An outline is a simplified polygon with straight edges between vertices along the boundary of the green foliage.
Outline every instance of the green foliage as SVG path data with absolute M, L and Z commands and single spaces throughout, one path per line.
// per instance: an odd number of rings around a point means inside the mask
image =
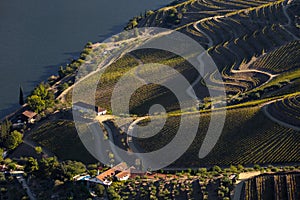
M 181 19 L 182 19 L 182 14 L 180 13 L 178 13 L 177 9 L 174 7 L 173 7 L 167 11 L 167 13 L 166 22 L 170 24 L 179 24 Z
M 68 83 L 64 83 L 60 85 L 59 84 L 58 89 L 61 93 L 62 92 L 68 88 L 69 86 L 69 84 Z
M 8 150 L 12 150 L 16 148 L 19 144 L 21 144 L 23 140 L 22 141 L 23 135 L 21 133 L 15 130 L 16 131 L 11 132 L 6 138 L 4 144 L 4 145 Z
M 207 172 L 207 168 L 200 168 L 199 167 L 198 172 L 202 174 L 206 174 Z
M 32 157 L 29 157 L 27 160 L 26 164 L 25 165 L 25 169 L 24 167 L 25 172 L 30 173 L 31 173 L 35 172 L 39 170 L 39 165 L 37 160 Z
M 238 172 L 237 166 L 236 168 L 234 165 L 231 165 L 230 168 L 231 172 L 236 173 Z
M 62 65 L 61 67 L 60 65 L 59 69 L 58 74 L 60 78 L 63 78 L 66 74 L 65 75 L 65 70 Z
M 22 106 L 24 103 L 24 99 L 23 90 L 21 86 L 20 85 L 19 94 L 19 104 Z
M 3 160 L 3 155 L 4 151 L 1 147 L 0 150 L 0 162 L 4 161 Z
M 52 107 L 53 107 L 54 103 L 54 93 L 50 90 L 49 89 L 49 85 L 42 83 L 35 88 L 32 94 L 32 95 L 27 98 L 27 102 L 30 108 L 36 112 L 39 113 L 47 108 Z
M 70 180 L 72 180 L 72 178 L 76 175 L 81 174 L 85 172 L 86 172 L 86 167 L 83 163 L 76 161 L 67 161 L 62 163 L 62 167 L 64 172 L 64 176 Z
M 154 14 L 154 11 L 150 10 L 149 10 L 145 12 L 145 17 L 147 17 Z
M 45 109 L 46 107 L 45 101 L 43 100 L 42 99 L 42 98 L 36 95 L 31 95 L 33 96 L 28 97 L 27 102 L 30 108 L 36 112 L 38 113 Z
M 258 171 L 262 168 L 257 164 L 256 164 L 252 167 L 257 171 Z
M 220 173 L 221 171 L 222 173 L 222 169 L 218 166 L 213 166 L 212 169 L 212 171 Z
M 8 166 L 8 169 L 13 170 L 17 169 L 16 168 L 16 164 L 14 163 L 10 163 L 6 166 Z
M 131 19 L 127 25 L 125 29 L 128 30 L 130 30 L 136 27 L 137 27 L 138 23 L 138 18 L 134 17 L 136 18 Z
M 243 165 L 239 164 L 238 164 L 237 168 L 239 171 L 243 171 L 244 169 Z
M 1 143 L 3 143 L 6 137 L 7 137 L 11 130 L 12 124 L 7 118 L 0 126 L 0 139 Z
M 105 191 L 105 187 L 103 185 L 99 184 L 97 184 L 94 189 L 95 192 L 98 197 L 103 197 Z
M 34 148 L 36 149 L 35 150 L 37 154 L 41 154 L 42 152 L 42 147 L 38 146 Z
M 39 171 L 41 176 L 43 177 L 50 178 L 50 177 L 54 178 L 58 176 L 59 176 L 61 169 L 60 164 L 57 159 L 56 157 L 51 157 L 47 158 L 42 158 L 42 159 L 39 163 Z

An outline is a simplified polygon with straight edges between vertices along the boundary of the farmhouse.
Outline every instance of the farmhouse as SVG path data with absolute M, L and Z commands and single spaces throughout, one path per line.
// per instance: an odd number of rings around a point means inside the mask
M 22 113 L 21 117 L 22 121 L 30 123 L 34 123 L 35 119 L 35 118 L 37 115 L 37 113 L 27 110 L 26 110 Z
M 129 179 L 130 175 L 130 171 L 124 171 L 119 173 L 114 177 L 116 177 L 118 181 L 124 181 Z
M 146 173 L 135 169 L 133 166 L 129 168 L 125 162 L 123 162 L 110 169 L 93 178 L 89 179 L 90 182 L 106 185 L 111 185 L 114 180 L 123 181 L 124 181 L 137 176 L 142 176 L 146 174 Z
M 103 115 L 105 115 L 107 112 L 107 110 L 103 108 L 95 106 L 82 102 L 76 102 L 75 104 L 74 102 L 73 108 L 74 110 L 88 114 L 92 114 L 96 113 L 98 116 Z

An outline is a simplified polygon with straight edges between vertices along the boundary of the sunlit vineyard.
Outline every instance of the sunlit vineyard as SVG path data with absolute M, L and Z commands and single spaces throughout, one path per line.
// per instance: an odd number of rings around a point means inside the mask
M 283 1 L 206 1 L 185 1 L 183 3 L 161 9 L 141 21 L 139 26 L 154 26 L 172 27 L 192 37 L 209 50 L 209 52 L 222 73 L 226 89 L 229 94 L 233 94 L 245 92 L 265 83 L 269 78 L 265 73 L 256 71 L 246 71 L 257 58 L 258 60 L 257 65 L 262 65 L 267 58 L 276 56 L 282 61 L 278 62 L 274 59 L 270 62 L 259 69 L 262 70 L 279 72 L 291 69 L 297 66 L 299 56 L 297 42 L 292 42 L 299 38 L 299 31 L 297 31 L 296 20 L 293 15 L 299 8 L 296 3 L 288 5 Z M 215 79 L 213 73 L 206 76 L 206 84 L 212 88 L 218 90 L 219 82 Z M 170 24 L 168 15 L 178 15 L 180 19 L 180 23 Z M 289 55 L 283 51 L 287 49 L 293 54 Z M 278 51 L 272 52 L 275 49 L 283 45 Z M 201 88 L 200 83 L 195 87 Z
M 277 200 L 295 200 L 299 199 L 299 195 L 300 175 L 299 171 L 294 173 L 285 173 L 265 175 L 261 175 L 245 181 L 243 188 L 242 194 L 240 199 L 243 200 L 276 199 Z
M 299 60 L 300 54 L 300 41 L 294 41 L 292 42 L 287 44 L 263 56 L 256 61 L 251 65 L 251 68 L 266 70 L 271 72 L 275 74 L 278 73 L 293 69 L 300 66 L 300 58 Z

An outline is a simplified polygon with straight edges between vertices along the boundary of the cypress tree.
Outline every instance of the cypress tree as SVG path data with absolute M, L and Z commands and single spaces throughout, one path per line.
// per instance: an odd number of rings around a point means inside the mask
M 19 96 L 19 103 L 21 106 L 24 105 L 24 101 L 23 90 L 21 86 L 20 85 Z

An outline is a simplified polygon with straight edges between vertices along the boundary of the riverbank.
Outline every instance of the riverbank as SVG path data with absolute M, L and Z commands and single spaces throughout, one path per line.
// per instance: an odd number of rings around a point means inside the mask
M 78 0 L 70 1 L 71 0 L 63 1 L 57 0 L 38 2 L 33 0 L 29 0 L 25 2 L 21 0 L 13 1 L 1 1 L 0 6 L 2 9 L 0 23 L 4 28 L 0 28 L 0 50 L 1 56 L 0 67 L 1 71 L 0 76 L 0 91 L 2 95 L 0 102 L 0 119 L 18 109 L 18 93 L 20 84 L 23 87 L 25 95 L 29 95 L 35 86 L 57 72 L 60 65 L 64 65 L 70 62 L 69 59 L 78 57 L 83 46 L 86 42 L 90 41 L 94 42 L 101 41 L 112 35 L 122 31 L 128 20 L 146 10 L 151 9 L 156 9 L 170 2 L 170 0 L 151 1 L 145 0 L 129 0 L 103 1 L 93 0 L 86 2 Z

